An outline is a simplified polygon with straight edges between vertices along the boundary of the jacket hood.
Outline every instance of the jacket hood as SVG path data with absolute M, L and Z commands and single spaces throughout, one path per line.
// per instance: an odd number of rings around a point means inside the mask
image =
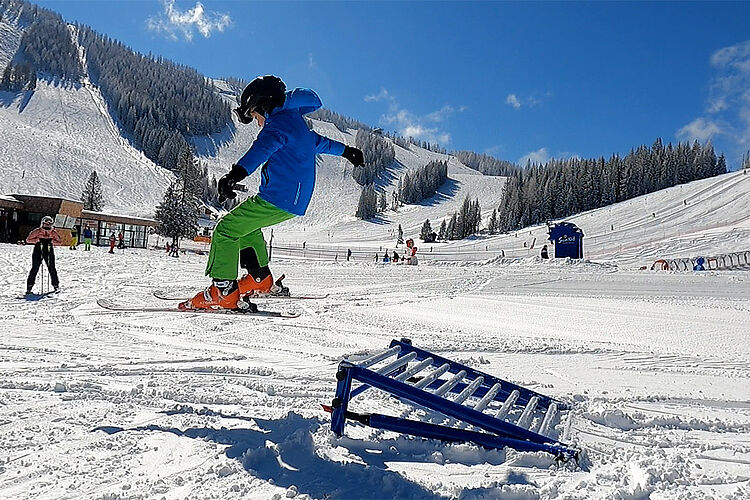
M 297 110 L 303 115 L 314 111 L 322 107 L 322 102 L 318 95 L 313 90 L 305 88 L 296 88 L 285 93 L 285 101 L 283 106 L 276 109 L 281 111 L 286 110 Z

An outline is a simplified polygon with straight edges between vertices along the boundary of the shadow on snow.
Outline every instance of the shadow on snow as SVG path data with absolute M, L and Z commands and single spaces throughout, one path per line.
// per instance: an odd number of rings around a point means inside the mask
M 192 428 L 181 430 L 176 428 L 151 425 L 128 429 L 104 426 L 93 429 L 112 434 L 124 431 L 139 431 L 168 432 L 178 436 L 208 440 L 229 446 L 226 451 L 227 457 L 239 460 L 247 471 L 264 480 L 273 480 L 273 484 L 287 488 L 295 484 L 300 493 L 305 493 L 314 498 L 404 498 L 437 499 L 444 498 L 408 480 L 396 472 L 386 470 L 388 461 L 425 461 L 424 446 L 418 456 L 402 455 L 394 447 L 375 445 L 367 442 L 345 439 L 346 444 L 360 448 L 348 450 L 361 457 L 367 464 L 334 462 L 317 456 L 313 435 L 324 422 L 316 418 L 305 418 L 295 413 L 291 413 L 279 420 L 268 420 L 228 416 L 254 422 L 261 429 L 230 429 Z M 383 450 L 377 453 L 369 451 L 374 446 Z M 185 413 L 179 410 L 171 413 Z

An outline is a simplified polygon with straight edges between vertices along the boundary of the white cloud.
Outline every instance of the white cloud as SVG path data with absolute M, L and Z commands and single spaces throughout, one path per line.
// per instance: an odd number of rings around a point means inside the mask
M 450 105 L 447 105 L 439 110 L 428 114 L 425 118 L 430 121 L 437 122 L 441 122 L 448 118 L 450 115 L 462 112 L 468 109 L 464 106 L 454 107 Z
M 387 104 L 388 111 L 380 117 L 381 124 L 392 126 L 398 134 L 420 140 L 446 145 L 451 142 L 451 134 L 437 126 L 451 115 L 465 111 L 466 106 L 459 106 L 445 105 L 440 109 L 421 116 L 415 114 L 401 107 L 396 98 L 387 90 L 383 88 L 376 94 L 365 96 L 364 101 L 369 102 L 383 102 Z
M 701 118 L 697 118 L 690 123 L 679 129 L 676 133 L 677 139 L 684 140 L 691 142 L 697 140 L 703 144 L 721 132 L 719 125 L 714 122 Z
M 505 103 L 511 106 L 515 109 L 519 109 L 522 107 L 533 107 L 541 105 L 545 99 L 550 97 L 552 93 L 548 92 L 542 97 L 533 96 L 520 96 L 515 93 L 508 94 L 506 98 Z
M 533 164 L 543 164 L 547 162 L 551 159 L 547 147 L 543 147 L 538 150 L 530 152 L 523 156 L 518 160 L 518 165 L 525 166 L 529 161 Z
M 709 91 L 704 113 L 676 131 L 675 136 L 682 140 L 696 140 L 704 142 L 720 135 L 729 141 L 730 157 L 738 156 L 750 143 L 750 72 L 750 39 L 737 44 L 719 49 L 712 54 L 709 61 L 715 72 L 708 85 Z
M 197 2 L 193 8 L 183 11 L 179 10 L 175 5 L 175 0 L 162 0 L 164 12 L 156 16 L 147 19 L 147 26 L 149 30 L 163 34 L 173 40 L 177 40 L 182 36 L 186 41 L 191 41 L 196 30 L 202 37 L 209 38 L 214 31 L 222 32 L 232 24 L 231 17 L 227 14 L 206 11 L 202 3 Z

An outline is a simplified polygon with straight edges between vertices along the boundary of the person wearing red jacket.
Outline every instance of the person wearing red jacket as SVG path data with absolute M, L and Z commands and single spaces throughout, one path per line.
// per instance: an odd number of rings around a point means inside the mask
M 27 243 L 34 244 L 34 249 L 32 255 L 32 267 L 27 279 L 27 289 L 26 294 L 31 295 L 38 271 L 43 261 L 45 262 L 49 271 L 52 285 L 55 292 L 59 290 L 59 280 L 55 265 L 55 258 L 53 249 L 53 245 L 61 245 L 61 240 L 60 236 L 54 228 L 54 222 L 51 216 L 46 216 L 42 218 L 40 227 L 35 229 L 30 232 L 26 240 Z

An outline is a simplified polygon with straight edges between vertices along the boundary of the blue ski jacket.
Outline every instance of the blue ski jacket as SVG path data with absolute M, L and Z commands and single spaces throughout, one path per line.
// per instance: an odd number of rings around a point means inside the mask
M 315 155 L 323 153 L 340 156 L 344 150 L 344 144 L 322 136 L 309 129 L 302 116 L 318 109 L 323 105 L 317 94 L 310 89 L 297 88 L 286 93 L 284 106 L 276 108 L 266 115 L 265 124 L 250 148 L 237 163 L 251 175 L 262 164 L 260 185 L 258 195 L 264 200 L 290 213 L 303 216 L 311 200 L 315 183 L 316 171 Z

